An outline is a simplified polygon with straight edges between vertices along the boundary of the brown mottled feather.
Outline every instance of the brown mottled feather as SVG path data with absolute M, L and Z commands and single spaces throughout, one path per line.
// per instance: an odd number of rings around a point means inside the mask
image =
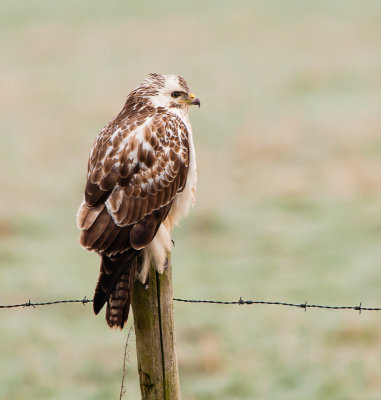
M 155 236 L 160 225 L 167 215 L 172 204 L 171 203 L 163 207 L 158 210 L 156 210 L 151 214 L 146 216 L 140 221 L 134 225 L 131 231 L 130 238 L 130 243 L 134 249 L 139 249 L 143 248 L 149 244 Z
M 100 237 L 108 223 L 110 219 L 110 215 L 108 213 L 106 208 L 104 207 L 102 211 L 98 215 L 94 222 L 88 229 L 81 232 L 81 236 L 80 240 L 82 245 L 87 248 L 92 248 L 94 242 Z
M 97 184 L 92 183 L 90 179 L 89 179 L 86 185 L 85 192 L 85 201 L 88 207 L 93 207 L 100 203 L 101 203 L 106 200 L 110 192 L 101 190 Z

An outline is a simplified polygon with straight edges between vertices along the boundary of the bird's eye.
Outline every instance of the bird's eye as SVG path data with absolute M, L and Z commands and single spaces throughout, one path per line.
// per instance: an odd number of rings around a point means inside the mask
M 175 91 L 171 93 L 171 97 L 176 98 L 180 97 L 181 96 L 181 92 L 179 91 Z

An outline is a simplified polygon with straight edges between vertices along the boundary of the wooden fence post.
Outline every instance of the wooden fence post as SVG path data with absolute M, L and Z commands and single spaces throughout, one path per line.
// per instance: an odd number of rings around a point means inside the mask
M 134 326 L 135 330 L 138 367 L 142 400 L 181 400 L 175 340 L 173 305 L 172 278 L 172 270 L 170 256 L 168 254 L 168 269 L 162 274 L 157 273 L 154 265 L 150 265 L 148 288 L 144 287 L 140 281 L 135 282 L 132 306 L 134 317 Z

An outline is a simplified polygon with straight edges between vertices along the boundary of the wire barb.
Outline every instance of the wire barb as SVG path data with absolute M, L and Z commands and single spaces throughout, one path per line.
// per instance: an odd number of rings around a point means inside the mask
M 82 298 L 82 303 L 85 307 L 86 303 L 91 302 L 93 301 L 86 298 L 88 297 L 84 296 L 83 300 Z
M 34 308 L 36 308 L 34 303 L 33 305 L 30 300 L 29 298 L 28 303 L 27 301 L 24 305 L 23 303 L 23 308 L 31 306 Z
M 362 302 L 360 302 L 359 306 L 356 306 L 355 309 L 359 311 L 359 315 L 361 315 L 361 311 L 364 309 L 360 306 L 362 306 Z

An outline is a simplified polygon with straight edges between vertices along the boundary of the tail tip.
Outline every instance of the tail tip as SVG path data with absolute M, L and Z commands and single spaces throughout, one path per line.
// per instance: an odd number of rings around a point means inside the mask
M 114 330 L 123 330 L 124 325 L 124 321 L 117 319 L 108 319 L 106 316 L 106 321 L 109 327 Z
M 97 315 L 103 307 L 104 306 L 104 302 L 100 302 L 96 295 L 95 295 L 93 299 L 93 310 L 95 315 Z

